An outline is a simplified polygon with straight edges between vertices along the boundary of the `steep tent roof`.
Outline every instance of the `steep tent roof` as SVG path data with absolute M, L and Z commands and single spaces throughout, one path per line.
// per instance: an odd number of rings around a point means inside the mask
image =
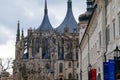
M 44 16 L 43 20 L 41 24 L 37 30 L 38 31 L 43 31 L 52 30 L 53 28 L 51 24 L 50 23 L 48 16 L 48 12 L 47 5 L 47 1 L 45 0 L 45 7 L 44 12 Z
M 78 32 L 78 26 L 76 21 L 73 15 L 72 8 L 72 1 L 70 0 L 68 0 L 67 7 L 67 13 L 65 18 L 61 24 L 57 29 L 58 32 L 64 32 L 64 29 L 67 28 L 69 29 L 69 33 L 70 31 L 71 33 L 75 31 Z

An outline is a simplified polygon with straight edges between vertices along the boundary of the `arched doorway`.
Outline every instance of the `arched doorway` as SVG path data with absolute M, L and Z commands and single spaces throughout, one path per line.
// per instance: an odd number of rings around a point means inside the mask
M 63 80 L 61 77 L 60 80 Z

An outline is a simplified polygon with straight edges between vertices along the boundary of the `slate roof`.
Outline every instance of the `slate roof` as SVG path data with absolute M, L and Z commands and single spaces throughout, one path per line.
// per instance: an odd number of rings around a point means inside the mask
M 58 32 L 64 32 L 64 28 L 67 27 L 67 28 L 70 30 L 68 31 L 72 33 L 75 29 L 78 33 L 78 26 L 76 21 L 73 15 L 72 8 L 72 1 L 70 0 L 68 0 L 67 9 L 66 17 L 65 17 L 63 21 L 60 25 L 60 26 L 57 27 L 59 28 L 56 28 Z
M 38 31 L 42 31 L 53 30 L 53 28 L 49 20 L 48 13 L 47 4 L 46 0 L 45 1 L 45 7 L 44 12 L 44 16 L 43 20 L 41 24 L 37 30 Z

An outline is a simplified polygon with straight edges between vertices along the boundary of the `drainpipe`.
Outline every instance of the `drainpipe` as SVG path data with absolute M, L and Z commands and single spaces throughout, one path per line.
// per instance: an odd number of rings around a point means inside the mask
M 89 34 L 87 32 L 86 34 L 88 37 L 88 65 L 90 65 L 90 58 L 89 47 Z
M 90 76 L 91 78 L 90 73 L 91 67 L 92 67 L 90 63 L 90 59 L 89 46 L 89 34 L 87 32 L 86 34 L 88 37 L 88 69 L 87 67 L 88 71 L 88 80 L 90 80 Z
M 106 45 L 106 50 L 104 54 L 105 63 L 107 60 L 106 56 L 107 50 L 107 37 L 108 33 L 107 32 L 107 27 L 106 30 L 106 43 L 105 47 Z M 105 0 L 105 17 L 107 14 L 107 1 Z M 105 18 L 106 20 L 106 17 Z M 106 24 L 106 23 L 105 22 L 105 24 Z

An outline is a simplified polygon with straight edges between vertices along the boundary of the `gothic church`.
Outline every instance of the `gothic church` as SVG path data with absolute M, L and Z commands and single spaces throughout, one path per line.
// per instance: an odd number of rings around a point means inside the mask
M 24 36 L 24 34 L 23 30 L 21 32 L 20 30 L 20 24 L 18 20 L 17 29 L 16 41 L 15 50 L 15 59 L 13 63 L 13 76 L 14 80 L 78 80 L 79 74 L 78 72 L 79 68 L 78 58 L 79 46 L 79 34 L 78 25 L 73 15 L 72 8 L 72 1 L 70 0 L 68 0 L 67 5 L 67 12 L 65 17 L 63 21 L 57 28 L 53 28 L 49 20 L 47 4 L 47 1 L 45 0 L 44 17 L 42 22 L 40 26 L 36 29 L 29 28 L 27 32 L 27 36 Z

